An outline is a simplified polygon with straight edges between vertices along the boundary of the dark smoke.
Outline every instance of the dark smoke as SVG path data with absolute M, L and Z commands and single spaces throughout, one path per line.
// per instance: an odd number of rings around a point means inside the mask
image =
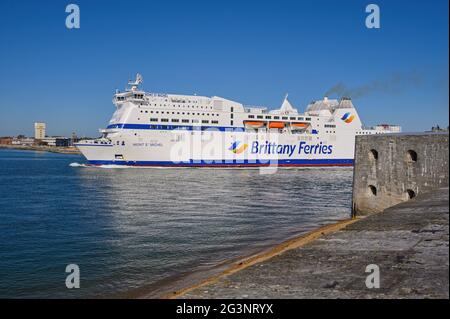
M 325 94 L 325 96 L 331 96 L 336 95 L 341 98 L 342 97 L 360 98 L 374 93 L 393 94 L 397 94 L 411 87 L 417 87 L 421 85 L 423 81 L 423 79 L 421 75 L 417 73 L 412 73 L 410 74 L 395 74 L 383 80 L 375 80 L 370 83 L 354 88 L 348 88 L 344 83 L 338 83 L 329 89 Z

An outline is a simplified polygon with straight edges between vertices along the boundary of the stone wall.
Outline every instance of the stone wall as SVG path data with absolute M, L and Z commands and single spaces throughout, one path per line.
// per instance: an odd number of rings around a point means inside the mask
M 380 212 L 387 208 L 412 198 L 421 193 L 425 193 L 435 189 L 448 186 L 449 168 L 448 169 L 449 146 L 448 133 L 421 133 L 419 134 L 391 134 L 360 136 L 356 136 L 354 177 L 353 186 L 353 213 L 359 215 Z

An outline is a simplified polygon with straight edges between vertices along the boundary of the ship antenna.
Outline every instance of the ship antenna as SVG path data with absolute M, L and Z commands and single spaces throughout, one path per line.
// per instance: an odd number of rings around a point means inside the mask
M 137 90 L 139 85 L 143 82 L 143 78 L 141 74 L 137 73 L 136 76 L 136 78 L 134 82 L 129 81 L 128 84 L 129 85 L 131 86 L 131 91 L 133 91 Z

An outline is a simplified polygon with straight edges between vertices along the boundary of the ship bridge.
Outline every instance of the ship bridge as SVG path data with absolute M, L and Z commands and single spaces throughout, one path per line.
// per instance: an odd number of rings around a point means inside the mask
M 133 81 L 129 80 L 128 82 L 129 88 L 126 88 L 125 92 L 122 92 L 116 91 L 116 94 L 114 95 L 113 102 L 116 106 L 118 106 L 124 102 L 127 101 L 131 101 L 139 104 L 146 101 L 145 94 L 145 92 L 138 89 L 139 85 L 143 82 L 143 77 L 138 73 L 135 80 Z

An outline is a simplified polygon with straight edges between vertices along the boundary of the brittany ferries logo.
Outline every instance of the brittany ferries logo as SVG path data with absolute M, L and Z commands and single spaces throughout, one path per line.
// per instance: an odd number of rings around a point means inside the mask
M 346 123 L 348 124 L 352 122 L 354 120 L 355 116 L 356 115 L 352 115 L 350 114 L 352 113 L 348 112 L 344 114 L 341 119 L 342 120 Z
M 248 144 L 241 144 L 241 142 L 239 141 L 237 141 L 233 143 L 229 149 L 231 151 L 236 154 L 238 154 L 242 153 L 248 148 Z

